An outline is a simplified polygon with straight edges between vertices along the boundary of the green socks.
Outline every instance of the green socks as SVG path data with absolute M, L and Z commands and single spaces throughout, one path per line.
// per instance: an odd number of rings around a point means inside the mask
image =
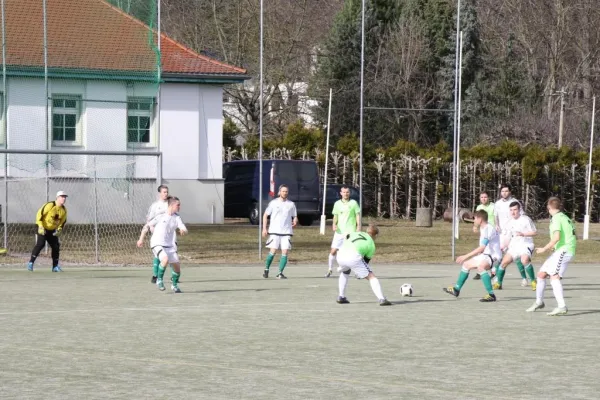
M 178 286 L 178 282 L 181 274 L 176 272 L 171 268 L 171 276 L 172 284 L 175 288 L 176 287 Z
M 280 257 L 279 268 L 279 272 L 282 273 L 286 266 L 288 257 L 286 256 L 288 255 L 283 255 Z
M 158 275 L 158 271 L 160 263 L 160 261 L 158 258 L 154 258 L 153 261 L 153 276 L 157 277 Z
M 506 270 L 501 266 L 500 266 L 497 271 L 497 280 L 500 285 L 502 285 L 503 280 Z
M 479 275 L 481 276 L 481 280 L 486 290 L 490 295 L 494 293 L 491 280 L 491 275 L 490 277 L 489 271 L 484 271 Z
M 165 272 L 165 268 L 160 265 L 159 264 L 158 269 L 157 278 L 161 280 L 163 279 Z
M 527 278 L 525 271 L 525 269 L 520 259 L 517 259 L 516 262 L 516 264 L 518 268 L 520 274 L 523 280 Z
M 469 274 L 469 271 L 463 268 L 462 267 L 456 284 L 455 287 L 456 290 L 460 291 L 462 287 L 468 278 Z
M 525 272 L 526 272 L 531 282 L 537 281 L 536 280 L 536 278 L 533 266 L 530 262 L 525 268 Z
M 270 268 L 272 262 L 275 256 L 275 254 L 269 252 L 266 258 L 265 270 L 266 268 L 267 272 Z

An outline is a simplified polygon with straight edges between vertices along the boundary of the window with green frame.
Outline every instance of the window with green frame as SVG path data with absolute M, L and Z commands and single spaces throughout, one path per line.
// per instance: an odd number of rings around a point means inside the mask
M 128 98 L 127 109 L 127 131 L 128 143 L 134 143 L 147 144 L 152 143 L 151 133 L 151 129 L 154 107 L 154 98 Z
M 53 95 L 52 102 L 52 137 L 54 142 L 75 142 L 78 138 L 78 126 L 80 115 L 80 108 L 81 96 L 70 96 Z

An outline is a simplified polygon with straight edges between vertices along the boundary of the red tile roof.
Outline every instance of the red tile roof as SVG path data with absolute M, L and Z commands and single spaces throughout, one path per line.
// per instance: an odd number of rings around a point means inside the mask
M 102 0 L 47 0 L 47 30 L 48 68 L 102 71 L 117 71 L 151 73 L 157 70 L 156 64 L 157 58 L 155 50 L 156 34 L 140 21 Z M 31 67 L 38 69 L 44 65 L 43 14 L 43 0 L 5 0 L 6 48 L 7 65 L 24 69 Z M 164 35 L 161 35 L 161 61 L 163 74 L 198 76 L 241 76 L 247 72 L 243 69 L 235 67 L 196 53 Z

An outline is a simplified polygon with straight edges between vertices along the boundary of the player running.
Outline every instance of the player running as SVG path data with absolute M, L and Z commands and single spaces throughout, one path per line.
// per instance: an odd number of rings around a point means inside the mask
M 497 273 L 497 280 L 492 287 L 497 290 L 501 290 L 503 281 L 507 266 L 514 261 L 519 261 L 521 265 L 525 265 L 525 270 L 531 281 L 532 290 L 536 289 L 535 273 L 531 261 L 531 257 L 533 253 L 534 247 L 533 237 L 538 234 L 536 228 L 531 218 L 521 213 L 521 206 L 518 201 L 514 201 L 510 205 L 511 220 L 507 223 L 506 227 L 511 233 L 511 238 L 506 252 Z
M 163 214 L 167 211 L 168 206 L 169 188 L 165 185 L 161 185 L 158 187 L 159 199 L 152 204 L 149 209 L 146 218 L 146 224 L 153 220 L 156 217 Z M 152 283 L 156 283 L 160 261 L 157 257 L 154 257 L 153 262 L 153 274 L 151 280 Z M 153 232 L 153 228 L 150 228 L 150 232 Z
M 495 219 L 494 210 L 495 204 L 490 202 L 489 195 L 486 191 L 480 193 L 480 204 L 476 207 L 476 211 L 483 210 L 487 212 L 488 216 L 488 224 L 495 228 Z M 478 232 L 479 226 L 474 224 L 473 228 L 473 232 L 476 233 Z M 473 278 L 473 280 L 480 280 L 480 275 L 476 273 Z M 492 274 L 495 272 L 492 266 Z
M 168 201 L 168 208 L 166 212 L 156 217 L 144 226 L 137 244 L 138 247 L 142 247 L 146 233 L 153 228 L 153 232 L 150 242 L 150 246 L 156 258 L 160 260 L 157 276 L 156 284 L 161 292 L 165 290 L 163 279 L 167 265 L 171 263 L 171 279 L 172 283 L 171 288 L 175 293 L 181 293 L 178 283 L 181 274 L 180 263 L 175 242 L 176 230 L 179 229 L 179 234 L 184 235 L 188 232 L 178 213 L 180 209 L 180 200 L 176 197 L 170 197 Z
M 348 186 L 343 185 L 340 192 L 342 198 L 335 202 L 332 213 L 333 215 L 333 224 L 332 228 L 334 232 L 328 263 L 328 271 L 325 277 L 329 278 L 332 274 L 333 265 L 338 251 L 344 243 L 344 239 L 348 234 L 353 233 L 360 229 L 360 224 L 361 212 L 359 204 L 354 200 L 350 198 L 350 190 Z
M 541 254 L 553 247 L 555 252 L 544 262 L 537 275 L 536 301 L 526 312 L 533 312 L 545 307 L 544 300 L 544 292 L 546 285 L 546 278 L 550 277 L 554 296 L 557 301 L 557 307 L 546 315 L 555 316 L 567 314 L 568 310 L 564 299 L 563 288 L 561 281 L 567 268 L 569 263 L 575 255 L 577 240 L 574 226 L 571 220 L 567 215 L 560 211 L 561 207 L 561 201 L 556 197 L 552 197 L 548 200 L 547 207 L 548 211 L 551 216 L 550 231 L 551 240 L 546 246 L 536 249 L 536 253 Z
M 501 198 L 495 202 L 494 210 L 496 223 L 496 229 L 500 236 L 501 249 L 507 249 L 509 243 L 511 238 L 511 233 L 507 226 L 511 219 L 510 208 L 510 204 L 516 201 L 520 203 L 518 200 L 512 197 L 510 185 L 504 183 L 501 187 Z M 521 286 L 525 287 L 529 285 L 523 264 L 522 265 L 521 260 L 517 259 L 516 262 L 518 269 L 522 279 Z M 525 213 L 521 205 L 521 214 Z
M 263 278 L 268 278 L 270 266 L 278 249 L 281 248 L 281 256 L 279 264 L 279 272 L 276 278 L 281 279 L 288 279 L 283 273 L 286 266 L 288 258 L 289 250 L 291 250 L 291 238 L 293 235 L 293 228 L 297 225 L 298 221 L 295 203 L 288 199 L 289 189 L 287 185 L 280 185 L 279 190 L 278 197 L 270 202 L 263 216 L 263 229 L 262 233 L 263 237 L 269 236 L 265 246 L 271 250 L 266 259 L 265 269 L 263 273 Z M 268 230 L 267 228 L 270 215 L 270 224 Z
M 379 306 L 389 306 L 393 304 L 384 297 L 381 286 L 378 279 L 373 273 L 369 266 L 369 264 L 375 253 L 376 247 L 374 241 L 379 232 L 378 228 L 374 225 L 369 225 L 366 232 L 356 232 L 348 234 L 337 256 L 339 277 L 339 295 L 337 299 L 337 303 L 342 304 L 348 304 L 349 302 L 345 295 L 345 291 L 348 281 L 348 277 L 351 271 L 355 274 L 356 278 L 361 279 L 366 278 L 369 282 L 372 289 L 379 301 Z
M 456 297 L 459 297 L 462 287 L 468 278 L 470 270 L 476 269 L 481 276 L 481 280 L 488 294 L 479 301 L 482 302 L 495 302 L 496 298 L 493 289 L 489 271 L 494 263 L 501 258 L 500 242 L 498 234 L 494 228 L 488 222 L 488 216 L 485 211 L 481 210 L 475 212 L 475 222 L 480 228 L 480 233 L 479 246 L 468 254 L 460 256 L 455 261 L 462 266 L 456 285 L 442 289 L 446 292 Z

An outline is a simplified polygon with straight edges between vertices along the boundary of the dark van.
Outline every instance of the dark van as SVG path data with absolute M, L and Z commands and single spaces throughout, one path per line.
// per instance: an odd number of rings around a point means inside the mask
M 286 160 L 263 160 L 263 209 L 259 213 L 259 160 L 244 160 L 223 163 L 224 191 L 224 217 L 229 218 L 249 218 L 251 223 L 257 225 L 269 202 L 276 197 L 280 185 L 285 184 L 289 187 L 289 199 L 295 203 L 297 210 L 300 225 L 311 225 L 320 215 L 319 201 L 320 193 L 318 168 L 316 162 L 312 161 Z

